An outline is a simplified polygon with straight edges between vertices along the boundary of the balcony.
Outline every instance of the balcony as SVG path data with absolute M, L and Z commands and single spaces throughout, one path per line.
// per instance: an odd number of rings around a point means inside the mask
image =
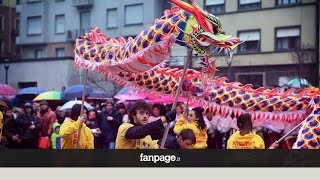
M 72 0 L 72 5 L 78 8 L 91 8 L 93 5 L 93 0 Z
M 85 34 L 86 33 L 87 33 L 92 29 L 90 28 L 86 29 L 78 29 L 68 30 L 66 34 L 66 40 L 69 41 L 73 41 L 77 38 Z

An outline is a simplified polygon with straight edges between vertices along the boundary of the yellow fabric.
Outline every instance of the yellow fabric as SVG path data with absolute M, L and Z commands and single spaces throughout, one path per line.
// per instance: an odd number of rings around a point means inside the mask
M 128 129 L 134 126 L 133 124 L 129 123 L 124 123 L 119 127 L 115 144 L 116 144 L 115 149 L 158 149 L 159 147 L 157 143 L 157 140 L 152 140 L 151 136 L 149 135 L 144 138 L 140 139 L 127 139 L 126 140 L 125 135 Z
M 0 112 L 0 143 L 1 141 L 2 137 L 1 139 L 2 134 L 4 121 L 3 120 L 3 115 L 1 111 Z
M 59 133 L 61 137 L 61 148 L 64 149 L 76 149 L 77 147 L 78 135 L 78 131 L 81 124 L 81 122 L 79 121 L 75 121 L 71 119 L 66 119 L 62 125 L 61 124 Z M 93 134 L 92 134 L 90 129 L 83 123 L 82 123 L 80 143 L 80 149 L 94 149 L 94 139 Z
M 265 149 L 265 145 L 263 139 L 258 135 L 254 132 L 247 134 L 243 136 L 240 133 L 240 131 L 236 131 L 232 136 L 231 135 L 227 143 L 227 149 Z
M 193 148 L 196 149 L 203 149 L 207 148 L 207 137 L 208 139 L 207 132 L 207 128 L 206 128 L 202 130 L 198 127 L 198 122 L 195 121 L 191 123 L 185 123 L 185 117 L 181 117 L 176 123 L 173 130 L 176 135 L 180 134 L 180 132 L 184 129 L 188 129 L 186 128 L 192 129 L 195 134 L 196 138 L 196 143 Z

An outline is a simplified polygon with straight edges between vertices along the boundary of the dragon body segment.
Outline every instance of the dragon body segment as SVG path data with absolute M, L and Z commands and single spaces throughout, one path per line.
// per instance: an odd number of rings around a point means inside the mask
M 210 108 L 217 113 L 224 116 L 232 114 L 237 117 L 244 112 L 249 112 L 252 116 L 253 121 L 263 121 L 268 120 L 292 122 L 296 121 L 300 122 L 306 119 L 294 148 L 320 148 L 320 125 L 319 106 L 320 92 L 306 89 L 296 94 L 294 88 L 282 93 L 278 89 L 267 89 L 261 88 L 253 89 L 251 85 L 243 85 L 238 82 L 227 82 L 225 77 L 208 78 L 214 74 L 215 67 L 214 62 L 210 62 L 209 58 L 213 49 L 226 49 L 229 53 L 241 43 L 239 38 L 221 34 L 222 28 L 220 20 L 211 14 L 204 11 L 194 4 L 192 0 L 190 4 L 177 0 L 170 0 L 177 6 L 165 11 L 162 17 L 155 20 L 153 25 L 138 34 L 134 39 L 114 38 L 109 39 L 97 28 L 75 40 L 75 62 L 77 66 L 96 71 L 121 85 L 129 87 L 137 91 L 147 92 L 158 95 L 173 96 L 177 93 L 180 78 L 182 74 L 182 70 L 177 69 L 163 68 L 170 57 L 171 46 L 175 43 L 193 49 L 202 57 L 204 65 L 201 72 L 189 68 L 183 81 L 183 90 L 181 96 L 190 98 L 190 102 L 195 102 L 206 108 Z
M 113 38 L 109 39 L 102 33 L 99 33 L 99 29 L 97 28 L 75 40 L 75 61 L 78 66 L 82 65 L 93 70 L 117 72 L 122 71 L 137 73 L 143 72 L 158 66 L 162 66 L 169 60 L 171 48 L 174 42 L 182 46 L 190 47 L 197 51 L 200 55 L 207 56 L 209 52 L 213 48 L 228 49 L 230 50 L 235 48 L 240 43 L 239 38 L 236 37 L 226 36 L 220 33 L 220 27 L 216 27 L 217 26 L 221 25 L 219 20 L 214 16 L 210 17 L 212 22 L 216 22 L 215 27 L 215 33 L 209 33 L 204 30 L 197 21 L 194 15 L 184 10 L 174 6 L 173 8 L 164 12 L 164 16 L 155 20 L 153 25 L 138 34 L 134 39 L 130 37 L 127 40 L 121 37 L 117 39 Z

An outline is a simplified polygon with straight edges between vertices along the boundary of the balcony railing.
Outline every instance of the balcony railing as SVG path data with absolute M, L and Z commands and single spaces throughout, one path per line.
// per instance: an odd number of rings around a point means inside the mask
M 68 30 L 66 34 L 67 37 L 65 38 L 69 41 L 73 41 L 77 38 L 85 34 L 86 33 L 87 33 L 92 29 L 90 28 L 86 29 L 78 29 Z
M 93 0 L 72 0 L 73 7 L 74 6 L 75 6 L 79 8 L 89 8 L 93 6 Z

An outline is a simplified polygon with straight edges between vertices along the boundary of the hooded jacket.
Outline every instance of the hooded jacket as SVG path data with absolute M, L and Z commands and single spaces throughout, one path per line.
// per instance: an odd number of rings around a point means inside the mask
M 236 131 L 229 139 L 227 143 L 227 149 L 265 149 L 265 145 L 263 139 L 258 135 L 254 132 L 247 134 L 243 136 L 240 133 L 240 131 Z
M 29 115 L 25 113 L 22 114 L 18 116 L 16 121 L 18 126 L 18 127 L 22 129 L 22 131 L 20 135 L 20 138 L 25 140 L 30 141 L 34 143 L 35 140 L 36 142 L 39 136 L 39 133 L 41 130 L 43 126 L 42 125 L 40 118 L 37 117 L 33 109 L 31 109 L 31 114 Z M 28 128 L 32 125 L 32 121 L 35 126 L 35 129 L 30 129 Z M 25 112 L 27 107 L 24 107 L 24 110 Z
M 78 131 L 81 125 L 82 125 L 80 136 L 80 149 L 94 149 L 94 139 L 93 134 L 92 134 L 90 129 L 83 123 L 79 121 L 75 121 L 69 118 L 66 118 L 66 119 L 62 125 L 61 124 L 59 135 L 60 133 L 61 139 L 61 148 L 64 149 L 75 149 L 77 148 L 78 136 Z
M 60 127 L 60 124 L 56 122 L 56 123 L 53 124 L 53 132 L 51 136 L 52 149 L 61 149 L 61 136 L 59 135 L 59 131 L 57 134 L 55 130 L 57 127 Z

